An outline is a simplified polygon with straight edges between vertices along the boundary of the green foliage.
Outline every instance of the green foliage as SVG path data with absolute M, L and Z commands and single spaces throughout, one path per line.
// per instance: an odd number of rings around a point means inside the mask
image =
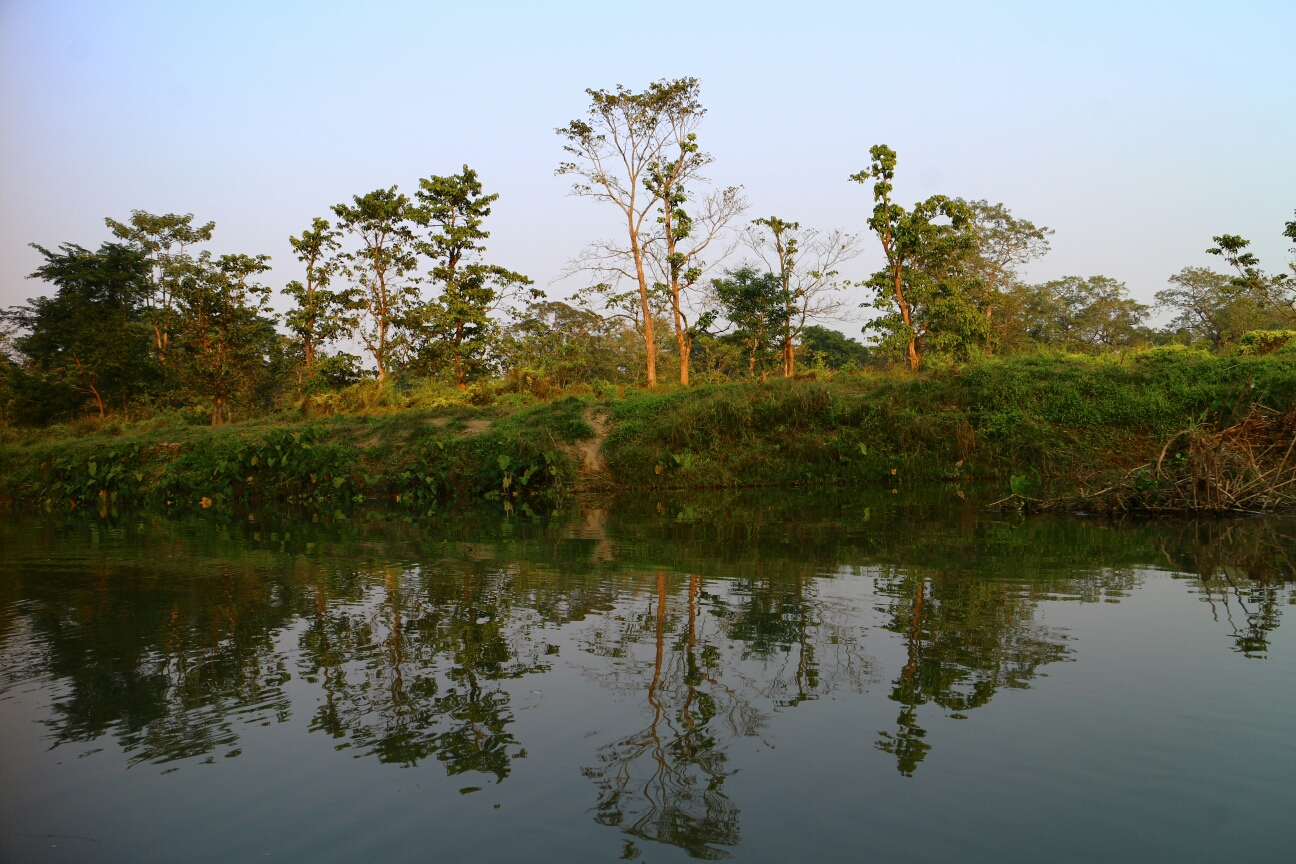
M 848 337 L 838 331 L 816 325 L 806 327 L 801 336 L 801 349 L 807 362 L 832 370 L 850 369 L 866 365 L 870 358 L 870 349 L 856 340 Z
M 0 494 L 53 509 L 150 505 L 161 509 L 222 511 L 273 504 L 327 511 L 345 510 L 366 502 L 386 501 L 425 510 L 460 501 L 501 501 L 510 509 L 556 502 L 568 493 L 576 479 L 571 447 L 595 433 L 583 417 L 587 403 L 571 398 L 502 416 L 464 408 L 430 418 L 424 411 L 365 418 L 339 417 L 278 426 L 168 427 L 132 429 L 129 435 L 94 434 L 66 441 L 43 436 L 27 444 L 0 444 Z
M 58 254 L 37 246 L 46 261 L 33 275 L 58 287 L 56 297 L 39 297 L 6 313 L 7 320 L 27 332 L 13 342 L 27 362 L 25 370 L 15 370 L 13 388 L 19 393 L 18 420 L 45 422 L 73 415 L 88 400 L 102 418 L 110 408 L 122 409 L 147 393 L 159 370 L 149 352 L 148 329 L 142 312 L 147 290 L 148 261 L 139 249 L 126 245 L 105 243 L 94 253 L 73 244 L 64 244 Z
M 783 282 L 778 273 L 770 272 L 760 273 L 749 266 L 726 272 L 724 279 L 713 280 L 713 290 L 723 315 L 735 328 L 734 338 L 743 344 L 746 350 L 747 374 L 751 377 L 765 377 L 768 365 L 774 361 L 776 348 L 783 333 L 786 315 L 785 292 Z
M 1069 276 L 1037 286 L 1026 286 L 1020 289 L 1022 293 L 1021 313 L 1026 330 L 1037 342 L 1087 350 L 1107 350 L 1131 347 L 1147 340 L 1142 324 L 1148 314 L 1149 308 L 1129 298 L 1125 284 L 1104 276 L 1083 277 Z
M 415 235 L 416 222 L 420 214 L 408 197 L 392 187 L 352 197 L 352 204 L 339 204 L 332 207 L 340 234 L 354 242 L 354 247 L 338 255 L 338 270 L 353 286 L 345 294 L 352 335 L 361 341 L 376 366 L 379 380 L 385 379 L 397 367 L 408 340 L 403 325 L 418 302 L 418 241 Z
M 1296 339 L 1296 331 L 1290 330 L 1256 330 L 1245 333 L 1238 341 L 1238 350 L 1241 355 L 1262 355 L 1285 349 L 1292 345 Z
M 851 176 L 851 180 L 864 183 L 873 178 L 875 206 L 868 225 L 879 238 L 888 266 L 872 276 L 864 283 L 874 291 L 872 306 L 883 313 L 865 326 L 878 334 L 880 350 L 907 359 L 911 369 L 917 369 L 925 352 L 965 359 L 974 348 L 992 346 L 995 337 L 987 311 L 993 304 L 980 255 L 981 245 L 975 230 L 976 211 L 964 201 L 937 194 L 915 204 L 910 212 L 891 201 L 897 158 L 891 148 L 880 145 L 871 148 L 872 166 Z
M 631 383 L 635 380 L 632 370 L 637 366 L 642 347 L 636 335 L 617 320 L 606 318 L 588 310 L 560 302 L 538 301 L 530 304 L 518 315 L 499 346 L 501 364 L 506 368 L 506 381 L 514 388 L 533 392 L 541 396 L 579 384 L 592 385 L 597 382 Z
M 482 226 L 499 194 L 484 195 L 477 173 L 465 165 L 461 175 L 438 176 L 422 179 L 416 197 L 420 205 L 416 218 L 420 224 L 434 226 L 419 248 L 434 263 L 430 279 L 440 289 L 437 296 L 411 310 L 408 328 L 411 334 L 414 369 L 431 375 L 448 368 L 459 388 L 488 372 L 489 352 L 495 340 L 497 327 L 490 314 L 533 282 L 526 276 L 482 261 L 486 249 L 480 242 L 490 237 Z M 544 295 L 539 291 L 532 291 L 532 300 Z
M 213 263 L 204 257 L 195 262 L 189 274 L 178 283 L 175 306 L 179 314 L 171 351 L 172 363 L 192 404 L 209 405 L 214 426 L 231 419 L 231 408 L 255 406 L 274 369 L 273 361 L 281 351 L 281 340 L 268 313 L 269 288 L 251 280 L 253 276 L 268 271 L 267 256 L 225 255 Z
M 1250 358 L 1218 358 L 1202 352 L 1169 348 L 1128 355 L 1125 359 L 1064 355 L 992 360 L 927 375 L 873 375 L 835 378 L 828 382 L 773 381 L 763 384 L 711 386 L 655 396 L 635 395 L 613 405 L 614 426 L 602 448 L 608 467 L 619 482 L 647 488 L 820 483 L 892 484 L 892 480 L 1032 475 L 1032 468 L 1045 478 L 1117 471 L 1146 458 L 1169 435 L 1204 418 L 1227 419 L 1240 406 L 1255 401 L 1284 409 L 1296 400 L 1296 366 L 1279 354 Z M 672 456 L 692 453 L 687 470 Z
M 346 313 L 348 294 L 330 290 L 328 286 L 340 263 L 335 256 L 340 247 L 338 233 L 325 218 L 315 217 L 310 228 L 303 231 L 300 237 L 289 237 L 297 259 L 305 265 L 305 283 L 293 279 L 281 292 L 295 300 L 295 306 L 287 312 L 284 320 L 301 352 L 301 361 L 304 383 L 312 383 L 318 374 L 322 383 L 333 383 L 340 368 L 337 361 L 329 368 L 317 367 L 329 358 L 321 353 L 324 346 L 342 336 L 356 325 Z

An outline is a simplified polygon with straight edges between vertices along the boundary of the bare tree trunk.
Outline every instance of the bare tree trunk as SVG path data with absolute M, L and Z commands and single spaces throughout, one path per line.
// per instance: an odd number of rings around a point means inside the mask
M 644 334 L 646 353 L 647 387 L 654 388 L 657 382 L 656 367 L 657 352 L 646 277 L 644 269 L 643 252 L 635 229 L 632 209 L 628 215 L 630 241 L 640 293 L 641 306 L 644 317 Z
M 462 364 L 462 352 L 461 348 L 463 335 L 463 322 L 461 321 L 456 323 L 455 350 L 455 354 L 454 359 L 455 363 L 457 387 L 460 391 L 466 391 L 467 387 Z
M 910 308 L 904 296 L 902 286 L 902 267 L 894 266 L 893 271 L 893 281 L 895 295 L 902 314 L 902 318 L 909 332 L 907 351 L 910 366 L 915 372 L 919 367 L 922 359 L 916 349 L 916 336 L 914 332 Z
M 795 356 L 794 352 L 792 332 L 789 324 L 785 329 L 783 349 L 784 358 L 784 376 L 790 378 L 794 376 L 795 370 Z
M 689 382 L 689 359 L 690 347 L 688 343 L 687 329 L 683 324 L 682 315 L 680 311 L 679 292 L 678 283 L 673 288 L 673 306 L 675 329 L 680 360 L 680 383 L 687 386 Z

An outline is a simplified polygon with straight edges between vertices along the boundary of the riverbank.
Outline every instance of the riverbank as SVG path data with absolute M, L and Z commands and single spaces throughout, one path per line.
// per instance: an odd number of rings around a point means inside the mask
M 515 399 L 482 405 L 388 406 L 362 413 L 277 416 L 218 427 L 192 425 L 180 416 L 164 415 L 137 423 L 4 431 L 0 444 L 0 494 L 14 504 L 64 509 L 146 506 L 171 509 L 222 508 L 280 502 L 340 510 L 377 499 L 426 511 L 464 500 L 498 501 L 512 508 L 542 508 L 574 492 L 805 485 L 863 485 L 895 488 L 910 483 L 1002 481 L 1006 490 L 1068 492 L 1121 476 L 1157 455 L 1171 437 L 1189 427 L 1225 426 L 1257 404 L 1284 412 L 1296 401 L 1296 357 L 1285 352 L 1261 356 L 1216 356 L 1197 351 L 1161 349 L 1119 356 L 1039 356 L 993 360 L 925 372 L 865 372 L 827 377 L 568 396 L 548 403 Z

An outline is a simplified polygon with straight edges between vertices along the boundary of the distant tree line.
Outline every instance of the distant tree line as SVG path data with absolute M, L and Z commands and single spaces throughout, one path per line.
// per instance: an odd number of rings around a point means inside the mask
M 828 327 L 847 311 L 840 267 L 863 252 L 864 238 L 841 230 L 820 231 L 774 215 L 749 220 L 741 187 L 712 188 L 701 174 L 714 158 L 701 149 L 697 131 L 705 114 L 696 78 L 655 82 L 645 90 L 590 90 L 587 114 L 557 130 L 567 154 L 556 173 L 573 178 L 572 193 L 605 204 L 618 233 L 587 245 L 562 274 L 589 279 L 570 301 L 549 301 L 530 279 L 487 258 L 485 223 L 499 195 L 486 193 L 475 170 L 421 179 L 411 198 L 394 186 L 355 196 L 290 239 L 300 274 L 280 291 L 293 305 L 281 315 L 270 309 L 269 256 L 209 252 L 215 223 L 195 224 L 193 216 L 134 211 L 126 222 L 106 219 L 112 238 L 93 250 L 69 242 L 53 250 L 36 245 L 44 260 L 33 274 L 54 291 L 0 314 L 0 409 L 5 422 L 40 425 L 85 414 L 132 416 L 179 409 L 217 424 L 318 398 L 372 378 L 376 387 L 434 386 L 463 391 L 482 386 L 546 395 L 574 387 L 658 384 L 661 371 L 684 384 L 900 363 L 909 367 L 1040 349 L 1097 352 L 1174 342 L 1220 351 L 1251 334 L 1296 330 L 1296 279 L 1263 271 L 1244 238 L 1220 234 L 1211 249 L 1226 269 L 1184 268 L 1155 299 L 1173 318 L 1160 330 L 1148 326 L 1151 308 L 1133 300 L 1122 282 L 1100 275 L 1029 284 L 1020 270 L 1047 253 L 1052 230 L 1014 216 L 1005 205 L 934 195 L 908 209 L 893 201 L 897 154 L 885 145 L 870 148 L 871 164 L 848 179 L 873 187 L 873 209 L 866 222 L 884 254 L 884 267 L 857 285 L 871 291 L 865 344 Z M 1283 233 L 1296 243 L 1296 220 Z

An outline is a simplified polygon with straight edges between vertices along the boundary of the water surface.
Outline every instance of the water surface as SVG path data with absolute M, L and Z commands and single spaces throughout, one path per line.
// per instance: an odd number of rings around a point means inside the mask
M 416 520 L 389 513 L 332 517 L 7 517 L 0 534 L 0 861 L 684 861 L 1286 861 L 1296 837 L 1296 644 L 1284 615 L 1291 603 L 1296 527 L 1290 520 L 1124 523 L 1068 517 L 1003 517 L 953 503 L 756 493 L 732 498 L 628 500 L 531 519 L 483 516 Z

